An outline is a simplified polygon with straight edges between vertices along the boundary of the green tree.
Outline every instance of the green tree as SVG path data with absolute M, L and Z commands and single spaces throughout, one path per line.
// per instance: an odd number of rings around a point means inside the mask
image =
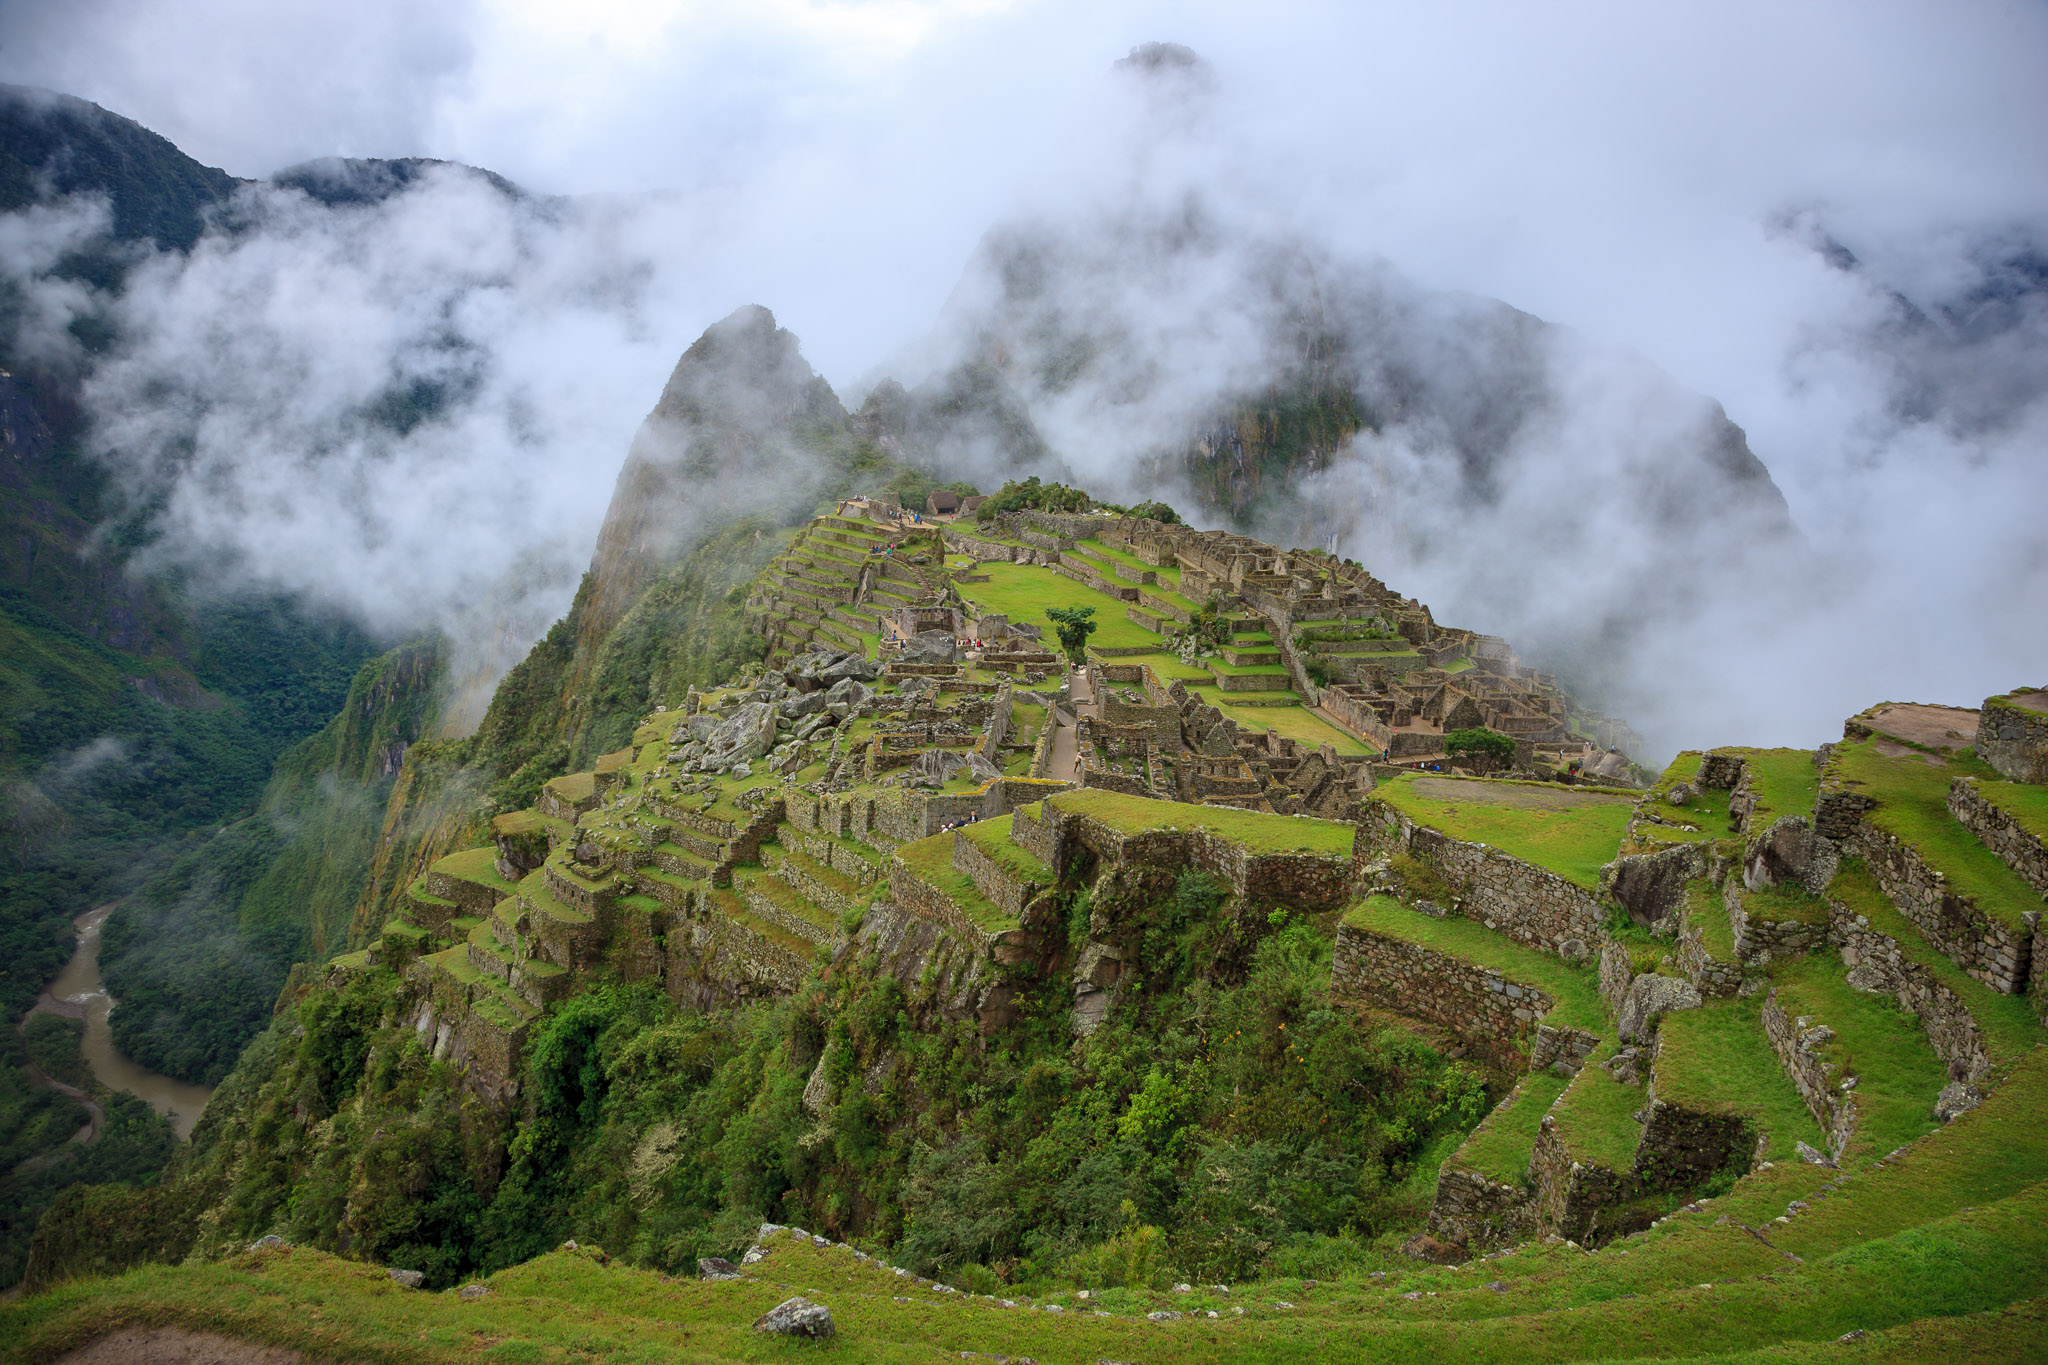
M 1099 623 L 1092 620 L 1096 609 L 1091 606 L 1049 608 L 1046 612 L 1070 661 L 1078 666 L 1086 663 L 1085 649 L 1087 640 L 1099 627 Z
M 1516 744 L 1512 738 L 1486 728 L 1467 728 L 1450 732 L 1445 738 L 1445 751 L 1453 757 L 1464 756 L 1482 757 L 1502 766 L 1512 762 Z

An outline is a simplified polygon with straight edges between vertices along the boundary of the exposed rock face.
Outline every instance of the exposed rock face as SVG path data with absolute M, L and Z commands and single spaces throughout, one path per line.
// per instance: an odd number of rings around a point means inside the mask
M 1648 974 L 1636 976 L 1631 982 L 1617 1019 L 1617 1032 L 1624 1039 L 1646 1044 L 1653 1039 L 1655 1018 L 1670 1011 L 1697 1008 L 1703 1003 L 1699 993 L 1690 983 L 1679 978 Z
M 1832 879 L 1841 859 L 1835 843 L 1813 830 L 1804 816 L 1783 816 L 1749 842 L 1744 854 L 1743 883 L 1748 890 L 1759 891 L 1791 882 L 1818 895 Z
M 848 416 L 832 391 L 801 356 L 796 336 L 779 328 L 768 309 L 748 305 L 707 330 L 681 357 L 656 405 L 637 434 L 617 483 L 593 558 L 589 594 L 579 626 L 578 651 L 589 658 L 653 576 L 680 556 L 700 530 L 750 511 L 779 516 L 812 501 L 830 473 L 822 449 L 849 437 Z
M 835 1326 L 828 1308 L 799 1296 L 786 1300 L 756 1320 L 754 1324 L 755 1331 L 813 1340 L 829 1339 L 835 1335 Z
M 1649 854 L 1623 856 L 1603 869 L 1604 889 L 1623 906 L 1634 923 L 1648 927 L 1666 919 L 1683 904 L 1686 882 L 1707 872 L 1707 856 L 1704 848 L 1683 843 Z
M 906 641 L 900 657 L 903 663 L 921 665 L 941 665 L 954 663 L 957 658 L 957 642 L 954 636 L 944 631 L 927 631 Z
M 716 725 L 703 739 L 705 749 L 697 765 L 705 769 L 720 769 L 761 758 L 774 746 L 777 730 L 775 709 L 765 702 L 755 701 L 742 704 L 732 717 Z
M 734 1279 L 741 1277 L 739 1268 L 727 1259 L 716 1257 L 704 1257 L 698 1259 L 697 1263 L 700 1279 L 711 1281 Z

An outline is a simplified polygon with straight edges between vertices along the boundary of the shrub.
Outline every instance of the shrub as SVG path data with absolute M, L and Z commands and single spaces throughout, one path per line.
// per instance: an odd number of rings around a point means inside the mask
M 1486 757 L 1504 765 L 1512 760 L 1516 744 L 1512 738 L 1486 728 L 1469 728 L 1452 731 L 1445 738 L 1445 751 L 1452 756 L 1468 756 Z

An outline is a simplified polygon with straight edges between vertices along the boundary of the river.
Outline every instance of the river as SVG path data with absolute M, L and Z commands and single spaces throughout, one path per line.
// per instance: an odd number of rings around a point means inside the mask
M 74 920 L 78 947 L 60 974 L 39 999 L 34 1010 L 83 1019 L 87 1025 L 82 1047 L 83 1057 L 96 1079 L 111 1090 L 132 1092 L 170 1119 L 180 1140 L 188 1139 L 212 1092 L 212 1088 L 181 1082 L 143 1068 L 119 1053 L 114 1045 L 108 1018 L 115 1003 L 101 983 L 98 960 L 102 925 L 115 906 L 109 904 L 97 908 Z

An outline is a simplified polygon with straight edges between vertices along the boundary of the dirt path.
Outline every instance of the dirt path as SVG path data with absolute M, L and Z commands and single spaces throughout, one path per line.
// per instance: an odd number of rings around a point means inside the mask
M 122 1329 L 63 1355 L 57 1365 L 304 1365 L 308 1358 L 297 1351 L 245 1342 L 208 1333 L 194 1332 L 174 1327 Z

